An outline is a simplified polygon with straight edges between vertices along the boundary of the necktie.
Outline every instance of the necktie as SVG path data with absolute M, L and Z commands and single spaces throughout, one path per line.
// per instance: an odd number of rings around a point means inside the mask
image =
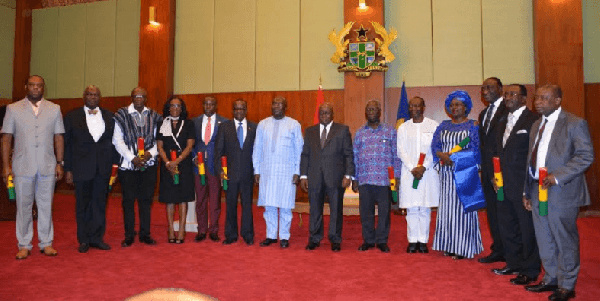
M 494 105 L 492 102 L 488 108 L 487 112 L 486 112 L 484 128 L 485 128 L 486 133 L 486 135 L 489 130 L 490 122 L 491 122 L 492 114 L 494 109 Z
M 326 125 L 323 129 L 322 134 L 321 132 L 320 143 L 321 148 L 324 148 L 327 136 L 327 129 Z
M 241 148 L 243 148 L 244 139 L 243 136 L 243 129 L 242 122 L 239 122 L 239 124 L 237 130 L 237 137 L 239 141 L 240 147 Z
M 506 144 L 506 142 L 508 138 L 509 137 L 513 127 L 514 127 L 515 122 L 514 121 L 515 118 L 513 114 L 511 112 L 508 116 L 508 120 L 505 131 L 503 137 L 503 148 Z
M 530 169 L 531 167 L 531 172 L 534 176 L 536 174 L 537 162 L 538 150 L 540 142 L 541 141 L 544 130 L 547 123 L 546 119 L 544 118 L 542 122 L 543 123 L 539 130 L 538 134 L 537 135 L 537 139 L 535 144 L 532 150 L 531 160 L 531 164 Z
M 93 115 L 94 115 L 99 111 L 96 109 L 92 109 L 94 110 L 88 110 L 88 114 Z
M 204 138 L 205 145 L 208 145 L 210 141 L 211 137 L 211 120 L 210 116 L 207 120 L 207 124 L 205 129 Z

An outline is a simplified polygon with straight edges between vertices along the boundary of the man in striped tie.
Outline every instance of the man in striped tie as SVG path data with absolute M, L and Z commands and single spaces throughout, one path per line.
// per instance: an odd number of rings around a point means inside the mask
M 206 165 L 206 184 L 202 186 L 198 172 L 197 164 L 194 164 L 195 178 L 196 204 L 196 212 L 198 227 L 198 233 L 194 241 L 199 242 L 205 239 L 208 231 L 211 240 L 216 242 L 220 240 L 218 234 L 218 221 L 220 214 L 220 193 L 221 189 L 219 176 L 219 172 L 215 169 L 214 160 L 214 149 L 217 132 L 220 124 L 228 119 L 216 114 L 217 104 L 217 99 L 211 96 L 207 96 L 203 102 L 203 106 L 204 114 L 193 119 L 196 132 L 196 140 L 194 150 L 194 154 L 203 153 L 204 158 Z

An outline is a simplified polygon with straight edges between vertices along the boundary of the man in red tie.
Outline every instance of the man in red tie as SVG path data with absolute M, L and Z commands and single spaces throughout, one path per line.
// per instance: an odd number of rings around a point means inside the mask
M 216 98 L 209 96 L 204 99 L 203 104 L 204 114 L 193 119 L 196 131 L 196 141 L 194 149 L 194 154 L 203 153 L 206 173 L 206 180 L 205 185 L 202 185 L 198 172 L 197 165 L 195 165 L 196 212 L 198 227 L 198 233 L 194 241 L 199 242 L 205 239 L 208 231 L 211 240 L 216 242 L 220 240 L 218 234 L 218 221 L 220 214 L 220 171 L 215 170 L 214 161 L 214 156 L 215 140 L 219 125 L 228 119 L 216 114 L 217 104 Z

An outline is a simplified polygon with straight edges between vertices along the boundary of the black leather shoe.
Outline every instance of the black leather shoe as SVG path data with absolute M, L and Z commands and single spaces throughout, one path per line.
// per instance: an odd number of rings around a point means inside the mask
M 280 243 L 280 247 L 283 248 L 288 248 L 289 246 L 289 240 L 281 239 Z
M 204 240 L 205 238 L 206 240 L 206 233 L 200 233 L 196 235 L 194 239 L 195 242 L 200 242 Z
M 341 250 L 341 244 L 339 243 L 332 243 L 331 246 L 331 250 L 334 252 L 340 252 Z
M 253 238 L 249 238 L 251 239 L 244 239 L 245 243 L 249 246 L 254 244 L 254 242 Z
M 145 237 L 140 237 L 139 240 L 142 243 L 149 245 L 155 245 L 156 243 L 156 241 L 149 236 L 143 236 Z
M 537 281 L 537 277 L 532 278 L 528 276 L 521 274 L 516 277 L 511 279 L 510 280 L 511 283 L 517 285 L 527 285 L 535 281 Z
M 270 245 L 274 243 L 277 243 L 278 240 L 277 239 L 273 239 L 267 238 L 261 242 L 260 245 L 261 247 L 265 247 Z
M 237 242 L 237 239 L 230 239 L 228 238 L 224 240 L 223 243 L 225 245 L 227 245 Z
M 377 246 L 378 250 L 379 248 L 381 252 L 388 253 L 390 252 L 390 249 L 388 245 L 386 244 L 388 243 L 378 243 Z
M 429 253 L 429 251 L 426 243 L 418 243 L 418 252 L 421 253 Z
M 505 267 L 497 269 L 491 269 L 491 271 L 497 275 L 518 275 L 519 273 L 519 271 L 515 269 L 510 268 L 507 266 L 505 266 Z
M 558 287 L 557 285 L 549 285 L 542 281 L 537 284 L 533 285 L 526 285 L 525 288 L 528 291 L 537 293 L 542 292 L 551 291 L 555 291 L 559 288 Z
M 90 243 L 89 245 L 90 247 L 102 250 L 111 250 L 111 246 L 104 242 L 100 242 L 98 243 Z
M 87 253 L 89 249 L 89 244 L 85 243 L 80 243 L 80 244 L 78 248 L 78 252 L 81 253 Z
M 444 251 L 443 256 L 448 256 L 452 257 L 456 255 L 455 254 L 450 252 Z
M 406 251 L 408 253 L 416 253 L 418 248 L 418 244 L 420 243 L 409 243 L 409 244 Z
M 549 300 L 564 301 L 566 301 L 570 299 L 575 297 L 575 291 L 562 288 L 558 288 L 553 294 L 548 297 Z
M 461 255 L 456 255 L 456 253 L 453 257 L 452 255 L 452 259 L 457 260 L 461 260 L 465 258 L 465 257 Z
M 493 253 L 485 257 L 481 258 L 478 259 L 478 262 L 483 263 L 506 262 L 505 261 L 504 257 L 495 253 Z
M 317 243 L 310 241 L 305 248 L 307 250 L 313 250 L 321 245 L 319 244 L 321 243 Z
M 359 246 L 358 250 L 361 251 L 365 251 L 375 247 L 375 244 L 369 243 L 364 243 L 360 246 Z
M 209 236 L 210 239 L 215 242 L 218 242 L 220 239 L 217 233 L 210 233 Z
M 121 246 L 124 247 L 128 247 L 132 245 L 134 241 L 134 238 L 132 237 L 127 237 L 121 242 Z

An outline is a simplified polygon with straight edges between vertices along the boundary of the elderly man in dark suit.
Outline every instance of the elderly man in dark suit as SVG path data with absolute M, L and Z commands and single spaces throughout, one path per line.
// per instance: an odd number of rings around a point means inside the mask
M 329 103 L 323 103 L 319 108 L 319 124 L 307 128 L 305 132 L 305 141 L 301 157 L 301 180 L 300 185 L 303 190 L 309 193 L 310 211 L 310 236 L 306 250 L 313 250 L 320 245 L 323 235 L 323 217 L 324 197 L 328 195 L 330 207 L 330 219 L 328 237 L 331 243 L 331 250 L 338 253 L 341 249 L 343 214 L 343 197 L 344 191 L 351 183 L 351 177 L 354 173 L 355 168 L 353 158 L 352 138 L 348 126 L 333 122 L 333 106 Z
M 101 94 L 100 89 L 92 85 L 86 88 L 83 95 L 84 107 L 77 108 L 67 113 L 64 119 L 65 131 L 65 178 L 67 183 L 75 185 L 77 233 L 77 238 L 80 245 L 78 249 L 79 253 L 86 253 L 91 247 L 103 250 L 111 250 L 110 246 L 103 241 L 105 230 L 105 212 L 108 193 L 108 184 L 111 173 L 111 168 L 114 158 L 112 139 L 114 131 L 114 114 L 100 107 Z
M 561 87 L 554 85 L 546 85 L 536 90 L 535 103 L 536 110 L 543 116 L 533 124 L 530 135 L 529 152 L 523 202 L 525 207 L 532 211 L 536 237 L 545 274 L 541 282 L 535 285 L 526 286 L 527 290 L 534 292 L 554 291 L 549 300 L 566 300 L 575 297 L 575 286 L 580 268 L 579 236 L 576 223 L 579 207 L 589 205 L 590 199 L 584 173 L 594 161 L 593 147 L 586 121 L 561 109 L 562 95 Z M 540 214 L 540 205 L 538 183 L 540 167 L 547 168 L 547 176 L 543 181 L 543 188 L 547 188 L 547 214 Z
M 247 113 L 247 102 L 242 99 L 236 99 L 233 104 L 233 113 L 234 119 L 222 123 L 219 127 L 215 144 L 215 155 L 214 161 L 215 169 L 221 176 L 222 180 L 225 176 L 223 172 L 220 158 L 225 155 L 227 159 L 227 165 L 228 189 L 226 193 L 226 206 L 225 239 L 222 243 L 226 245 L 236 242 L 238 238 L 237 207 L 238 194 L 240 198 L 242 210 L 241 225 L 241 235 L 247 245 L 252 245 L 254 241 L 253 216 L 252 209 L 253 187 L 253 164 L 252 160 L 253 148 L 256 132 L 257 124 L 246 119 Z
M 492 161 L 493 154 L 496 150 L 497 136 L 502 134 L 498 132 L 499 127 L 498 124 L 500 119 L 506 116 L 506 108 L 502 96 L 502 82 L 497 77 L 490 77 L 485 80 L 481 87 L 481 92 L 482 96 L 489 105 L 480 113 L 479 118 L 480 125 L 479 130 L 481 157 L 481 180 L 486 202 L 486 209 L 490 233 L 492 238 L 491 253 L 487 256 L 477 260 L 482 263 L 489 263 L 501 261 L 505 261 L 502 241 L 500 237 L 497 216 L 497 197 L 492 183 L 494 176 Z
M 523 187 L 526 176 L 526 163 L 529 146 L 529 135 L 532 124 L 538 119 L 538 115 L 529 110 L 526 106 L 527 96 L 527 89 L 522 85 L 513 84 L 504 88 L 504 102 L 509 113 L 506 117 L 501 119 L 498 126 L 499 131 L 496 156 L 500 159 L 503 181 L 504 201 L 497 201 L 497 212 L 500 234 L 504 248 L 504 254 L 506 261 L 506 267 L 498 269 L 492 269 L 494 273 L 501 275 L 518 274 L 516 278 L 510 279 L 511 283 L 518 285 L 526 285 L 536 280 L 540 272 L 540 259 L 536 241 L 531 212 L 525 209 L 522 204 Z M 494 187 L 497 191 L 498 187 L 494 181 Z
M 221 212 L 220 195 L 221 190 L 219 174 L 214 165 L 214 152 L 215 142 L 219 126 L 223 122 L 228 120 L 216 113 L 217 105 L 217 99 L 211 96 L 204 98 L 203 105 L 204 114 L 193 119 L 196 132 L 196 141 L 194 149 L 194 155 L 202 151 L 206 167 L 206 184 L 202 185 L 199 177 L 197 164 L 194 164 L 195 178 L 196 204 L 196 214 L 198 226 L 198 233 L 194 241 L 199 242 L 205 239 L 208 231 L 211 240 L 216 242 L 220 240 L 218 233 L 218 220 Z

